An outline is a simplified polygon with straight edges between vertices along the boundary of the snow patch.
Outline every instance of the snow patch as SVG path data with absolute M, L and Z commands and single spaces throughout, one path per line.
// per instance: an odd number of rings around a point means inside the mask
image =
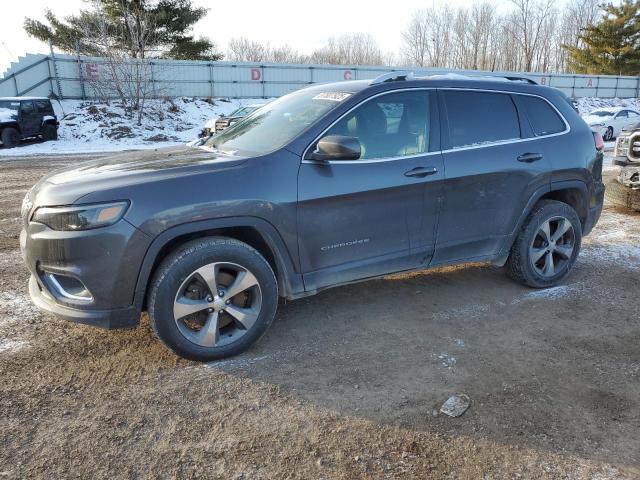
M 24 348 L 29 344 L 25 341 L 19 340 L 4 339 L 0 339 L 0 353 L 9 352 L 15 352 Z

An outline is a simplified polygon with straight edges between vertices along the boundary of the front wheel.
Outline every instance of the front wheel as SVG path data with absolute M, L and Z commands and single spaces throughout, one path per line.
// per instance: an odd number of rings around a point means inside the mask
M 261 337 L 273 321 L 277 307 L 278 291 L 276 278 L 269 264 L 261 254 L 247 244 L 230 238 L 213 237 L 189 242 L 168 256 L 157 269 L 152 282 L 148 302 L 149 315 L 152 327 L 161 341 L 180 356 L 197 361 L 209 361 L 241 353 Z
M 2 130 L 1 136 L 2 142 L 5 148 L 13 148 L 19 145 L 20 141 L 20 135 L 17 129 L 11 127 L 7 127 Z
M 578 255 L 581 245 L 582 227 L 578 215 L 572 207 L 562 202 L 550 200 L 544 200 L 538 203 L 525 222 L 513 245 L 506 265 L 509 276 L 521 283 L 536 288 L 548 288 L 556 285 L 568 275 Z
M 612 126 L 609 126 L 606 131 L 603 137 L 604 142 L 605 141 L 609 141 L 613 140 L 614 136 L 614 131 Z

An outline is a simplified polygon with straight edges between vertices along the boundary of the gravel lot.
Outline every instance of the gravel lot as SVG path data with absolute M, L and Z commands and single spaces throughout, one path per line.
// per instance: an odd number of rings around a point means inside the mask
M 318 478 L 640 478 L 640 296 L 636 295 L 640 277 L 640 215 L 606 207 L 597 229 L 586 239 L 575 270 L 562 287 L 537 292 L 511 282 L 498 267 L 474 265 L 392 277 L 326 291 L 317 296 L 281 305 L 274 325 L 262 341 L 240 357 L 205 365 L 177 359 L 154 338 L 145 318 L 137 330 L 108 332 L 65 322 L 37 312 L 26 292 L 27 275 L 18 251 L 19 205 L 26 190 L 51 169 L 78 163 L 88 157 L 35 157 L 0 162 L 0 380 L 0 478 L 229 478 L 233 479 Z M 473 400 L 469 410 L 457 419 L 435 413 L 449 394 L 466 393 Z

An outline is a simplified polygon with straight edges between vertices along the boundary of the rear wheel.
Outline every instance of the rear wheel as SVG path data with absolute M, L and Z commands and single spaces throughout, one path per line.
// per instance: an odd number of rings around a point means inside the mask
M 581 244 L 582 228 L 578 215 L 572 207 L 564 203 L 551 200 L 545 200 L 538 203 L 523 226 L 514 243 L 506 266 L 508 274 L 514 279 L 526 285 L 537 288 L 546 288 L 556 285 L 567 276 L 576 260 Z
M 152 326 L 158 337 L 178 355 L 193 360 L 208 361 L 240 353 L 260 338 L 272 322 L 275 315 L 277 304 L 277 284 L 275 276 L 269 264 L 255 249 L 237 240 L 219 237 L 199 240 L 188 243 L 167 257 L 158 268 L 151 286 L 149 300 L 149 314 Z
M 17 129 L 11 127 L 7 127 L 2 130 L 1 136 L 2 142 L 5 148 L 13 148 L 19 145 L 20 141 L 20 135 Z
M 56 126 L 55 125 L 49 124 L 45 124 L 43 128 L 42 137 L 44 141 L 54 141 L 58 139 L 58 135 Z

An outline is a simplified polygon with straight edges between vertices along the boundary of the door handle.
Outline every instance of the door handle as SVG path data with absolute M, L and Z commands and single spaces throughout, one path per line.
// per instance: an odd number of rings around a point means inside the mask
M 518 162 L 530 163 L 543 159 L 543 155 L 539 153 L 525 153 L 517 157 Z
M 425 177 L 437 173 L 437 167 L 417 167 L 404 173 L 405 177 Z

